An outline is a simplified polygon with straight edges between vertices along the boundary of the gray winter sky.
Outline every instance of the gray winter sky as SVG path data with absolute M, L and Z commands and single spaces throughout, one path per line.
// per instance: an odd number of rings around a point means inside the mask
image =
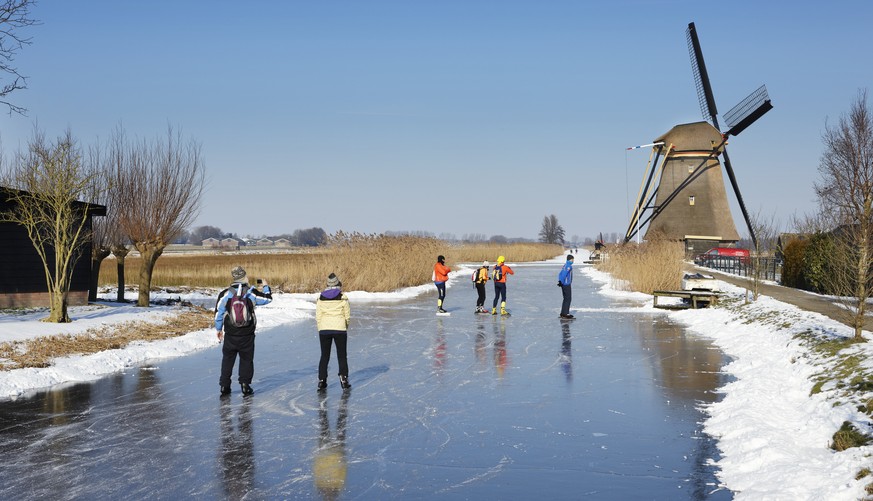
M 202 143 L 210 181 L 196 225 L 208 224 L 242 235 L 278 234 L 312 226 L 369 232 L 416 230 L 444 233 L 535 237 L 544 215 L 554 213 L 570 237 L 624 230 L 650 151 L 625 148 L 650 142 L 676 124 L 701 120 L 685 39 L 686 24 L 696 24 L 720 111 L 724 112 L 760 85 L 766 83 L 775 109 L 730 142 L 729 151 L 748 208 L 786 220 L 794 213 L 811 212 L 824 126 L 844 113 L 861 88 L 872 87 L 873 3 L 866 1 L 813 2 L 573 1 L 301 2 L 141 2 L 40 0 L 31 14 L 43 24 L 27 31 L 34 41 L 14 61 L 29 86 L 10 97 L 29 110 L 28 117 L 0 114 L 0 136 L 7 155 L 25 143 L 36 122 L 51 138 L 69 127 L 84 145 L 105 137 L 121 121 L 130 136 L 157 137 L 171 124 Z

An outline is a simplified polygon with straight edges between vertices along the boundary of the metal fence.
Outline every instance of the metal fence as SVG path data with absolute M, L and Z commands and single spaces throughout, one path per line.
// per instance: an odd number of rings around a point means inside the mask
M 732 257 L 728 256 L 706 256 L 695 260 L 695 264 L 721 272 L 735 275 L 748 277 L 752 276 L 754 271 L 753 265 L 756 260 L 760 267 L 760 278 L 763 280 L 769 280 L 777 282 L 781 281 L 782 262 L 780 259 L 764 257 L 756 258 Z

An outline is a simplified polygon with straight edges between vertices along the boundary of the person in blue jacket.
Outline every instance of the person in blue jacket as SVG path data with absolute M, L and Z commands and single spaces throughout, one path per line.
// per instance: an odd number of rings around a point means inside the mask
M 571 319 L 575 318 L 569 311 L 572 295 L 571 289 L 572 281 L 572 266 L 574 261 L 574 257 L 572 254 L 568 254 L 564 265 L 559 273 L 557 286 L 561 287 L 563 299 L 562 306 L 560 314 L 560 318 L 565 319 Z
M 219 383 L 221 396 L 231 393 L 231 377 L 236 357 L 240 359 L 238 376 L 243 395 L 250 395 L 254 393 L 251 384 L 254 372 L 253 360 L 255 345 L 255 332 L 257 320 L 254 312 L 255 307 L 270 303 L 272 299 L 270 287 L 265 280 L 258 280 L 262 285 L 263 292 L 256 288 L 249 286 L 245 270 L 238 265 L 230 272 L 234 282 L 220 293 L 215 308 L 215 327 L 219 342 L 223 341 L 221 372 Z M 234 304 L 238 303 L 240 299 L 244 300 L 235 311 Z

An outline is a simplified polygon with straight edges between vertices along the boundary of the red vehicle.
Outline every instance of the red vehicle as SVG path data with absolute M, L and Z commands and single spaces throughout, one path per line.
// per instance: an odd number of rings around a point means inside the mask
M 738 260 L 743 263 L 748 263 L 750 258 L 750 253 L 748 249 L 738 248 L 717 247 L 709 250 L 705 253 L 695 257 L 695 264 L 702 265 L 710 265 L 714 262 L 723 261 L 731 261 Z

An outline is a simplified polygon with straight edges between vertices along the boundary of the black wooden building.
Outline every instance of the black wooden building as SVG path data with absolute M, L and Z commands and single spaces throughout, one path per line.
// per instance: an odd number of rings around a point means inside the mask
M 20 307 L 39 307 L 50 306 L 48 292 L 43 264 L 23 226 L 7 222 L 0 222 L 0 309 Z M 90 279 L 91 253 L 90 230 L 93 216 L 106 216 L 106 206 L 79 202 L 75 202 L 88 210 L 80 211 L 87 215 L 86 227 L 88 239 L 83 247 L 81 257 L 75 262 L 68 301 L 68 305 L 80 305 L 87 304 Z M 8 188 L 0 187 L 0 213 L 14 209 L 14 201 L 10 199 L 10 194 L 16 192 Z M 53 256 L 49 254 L 49 263 L 53 263 Z

